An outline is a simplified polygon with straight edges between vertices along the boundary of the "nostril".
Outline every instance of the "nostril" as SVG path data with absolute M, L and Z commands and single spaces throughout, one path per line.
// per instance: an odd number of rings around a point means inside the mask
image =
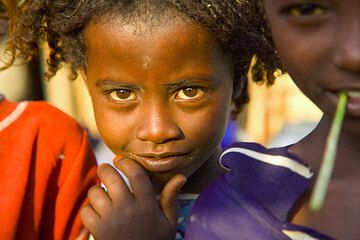
M 144 141 L 148 141 L 157 144 L 161 144 L 170 141 L 178 139 L 182 137 L 182 131 L 178 123 L 178 119 L 173 115 L 169 106 L 164 104 L 156 100 L 152 99 L 152 100 L 143 105 L 142 111 L 140 112 L 136 135 L 139 140 Z
M 175 123 L 159 125 L 149 123 L 151 124 L 144 124 L 138 127 L 137 132 L 137 138 L 142 141 L 147 141 L 158 144 L 162 144 L 171 141 L 179 139 L 181 139 L 183 135 L 181 130 L 178 125 L 175 124 Z
M 339 39 L 337 39 L 337 45 L 334 49 L 334 53 L 333 58 L 334 63 L 337 67 L 347 71 L 359 73 L 360 71 L 360 38 L 359 34 L 348 34 L 348 35 Z
M 334 62 L 337 67 L 343 70 L 350 71 L 348 72 L 360 73 L 360 53 L 359 56 L 358 56 L 354 54 L 346 54 L 348 55 L 343 54 L 340 56 L 339 54 L 334 60 Z

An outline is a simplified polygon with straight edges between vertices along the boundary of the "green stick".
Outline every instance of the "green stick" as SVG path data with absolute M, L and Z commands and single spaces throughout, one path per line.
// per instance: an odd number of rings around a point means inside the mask
M 339 99 L 336 111 L 327 140 L 325 149 L 324 156 L 318 176 L 316 181 L 314 190 L 311 197 L 309 206 L 311 210 L 316 211 L 316 212 L 320 210 L 323 204 L 326 192 L 331 176 L 333 169 L 336 156 L 337 148 L 338 141 L 342 125 L 346 110 L 346 106 L 348 97 L 344 91 L 339 94 Z

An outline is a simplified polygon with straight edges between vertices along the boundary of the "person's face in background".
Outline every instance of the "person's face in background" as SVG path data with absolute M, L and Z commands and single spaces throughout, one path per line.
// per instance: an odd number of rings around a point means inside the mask
M 316 1 L 282 0 L 263 0 L 265 8 L 271 27 L 274 42 L 284 66 L 299 87 L 325 114 L 331 117 L 335 110 L 338 100 L 337 94 L 341 91 L 347 91 L 349 95 L 349 101 L 347 105 L 347 114 L 344 127 L 360 135 L 360 0 L 320 0 Z
M 85 29 L 84 38 L 87 54 L 87 64 L 84 73 L 93 104 L 97 126 L 104 141 L 115 154 L 129 157 L 140 163 L 155 181 L 165 182 L 179 172 L 188 177 L 216 153 L 226 128 L 232 98 L 233 78 L 232 67 L 212 35 L 197 25 L 177 18 L 162 21 L 149 31 L 139 23 L 124 24 L 120 18 L 100 24 L 91 24 Z

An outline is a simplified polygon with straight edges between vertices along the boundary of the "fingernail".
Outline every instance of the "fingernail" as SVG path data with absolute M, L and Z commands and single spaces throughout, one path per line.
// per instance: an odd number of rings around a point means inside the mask
M 115 163 L 120 161 L 123 157 L 120 155 L 118 155 L 114 157 L 113 161 L 114 165 Z
M 184 175 L 183 178 L 183 179 L 181 183 L 178 188 L 179 193 L 181 189 L 187 181 L 187 179 Z

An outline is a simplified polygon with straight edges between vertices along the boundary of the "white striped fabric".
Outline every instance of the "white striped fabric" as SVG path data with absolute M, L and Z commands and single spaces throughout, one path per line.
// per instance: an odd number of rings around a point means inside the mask
M 256 160 L 269 164 L 277 166 L 285 167 L 294 172 L 305 178 L 311 178 L 312 174 L 309 168 L 302 164 L 295 161 L 290 158 L 284 156 L 278 155 L 271 155 L 258 152 L 244 148 L 234 147 L 235 148 L 230 148 L 223 152 L 221 156 L 220 157 L 220 163 L 226 170 L 227 168 L 221 164 L 221 160 L 224 155 L 230 153 L 240 153 L 248 156 Z
M 28 103 L 29 102 L 20 102 L 13 112 L 10 113 L 5 119 L 0 122 L 0 132 L 8 126 L 13 122 L 19 118 L 26 108 Z

